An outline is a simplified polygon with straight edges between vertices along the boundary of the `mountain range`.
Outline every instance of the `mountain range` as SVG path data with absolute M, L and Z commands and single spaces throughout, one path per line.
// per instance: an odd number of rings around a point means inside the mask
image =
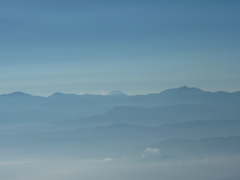
M 234 120 L 240 117 L 239 109 L 240 105 L 240 92 L 229 93 L 220 91 L 218 92 L 209 92 L 200 90 L 200 89 L 183 86 L 179 88 L 166 90 L 160 93 L 144 95 L 127 96 L 121 92 L 113 92 L 112 95 L 80 95 L 56 93 L 48 97 L 34 96 L 19 92 L 8 94 L 0 95 L 0 123 L 15 122 L 27 123 L 36 122 L 58 122 L 68 120 L 76 120 L 100 115 L 100 119 L 104 116 L 106 116 L 105 121 L 109 118 L 113 119 L 118 118 L 121 116 L 141 116 L 142 120 L 145 114 L 148 118 L 159 119 L 160 118 L 162 122 L 174 122 L 183 121 L 178 119 L 195 120 L 230 119 Z M 161 123 L 151 122 L 153 126 Z M 116 113 L 118 117 L 111 117 Z M 174 115 L 178 116 L 179 118 L 174 117 Z
M 183 158 L 200 158 L 214 155 L 224 156 L 240 154 L 240 92 L 229 93 L 220 91 L 214 92 L 203 91 L 199 89 L 184 86 L 179 88 L 166 90 L 162 92 L 153 94 L 129 96 L 119 91 L 115 91 L 107 95 L 82 95 L 55 93 L 48 97 L 34 96 L 20 92 L 8 94 L 0 95 L 0 141 L 1 145 L 0 154 L 0 158 L 13 157 L 57 157 L 88 158 L 128 158 L 143 162 L 148 161 L 157 162 L 172 160 L 177 161 Z

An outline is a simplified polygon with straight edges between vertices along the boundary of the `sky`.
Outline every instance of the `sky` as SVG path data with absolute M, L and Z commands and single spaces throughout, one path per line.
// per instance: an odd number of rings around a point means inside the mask
M 139 94 L 157 93 L 166 89 L 184 86 L 195 87 L 209 91 L 217 91 L 221 90 L 231 92 L 240 91 L 240 50 L 240 0 L 234 0 L 163 0 L 124 0 L 118 1 L 106 0 L 0 0 L 0 94 L 22 91 L 29 94 L 47 96 L 56 92 L 80 94 L 106 94 L 114 90 L 120 90 L 130 95 Z

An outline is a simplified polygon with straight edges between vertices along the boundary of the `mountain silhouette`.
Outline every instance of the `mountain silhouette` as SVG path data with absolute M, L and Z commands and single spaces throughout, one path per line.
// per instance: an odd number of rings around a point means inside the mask
M 7 122 L 7 120 L 23 122 L 38 122 L 47 121 L 51 122 L 55 121 L 74 120 L 84 118 L 89 118 L 89 121 L 95 121 L 91 119 L 102 119 L 98 122 L 109 121 L 115 121 L 112 123 L 127 123 L 131 121 L 134 123 L 138 121 L 144 124 L 148 118 L 150 125 L 161 125 L 158 123 L 175 122 L 182 122 L 185 117 L 186 121 L 191 120 L 234 119 L 239 119 L 240 115 L 240 92 L 229 93 L 220 91 L 218 92 L 213 92 L 203 91 L 199 89 L 184 86 L 179 88 L 170 89 L 157 93 L 145 95 L 137 95 L 133 96 L 123 95 L 123 93 L 118 91 L 113 93 L 114 95 L 109 95 L 105 96 L 99 95 L 80 95 L 59 93 L 55 93 L 48 97 L 34 96 L 20 92 L 17 92 L 9 94 L 0 95 L 0 112 L 1 122 Z
M 109 95 L 113 96 L 112 95 L 116 96 L 117 94 L 117 96 L 122 95 L 120 96 L 124 95 L 122 96 L 126 95 L 126 94 L 119 90 L 115 90 L 117 91 L 113 91 L 108 94 Z

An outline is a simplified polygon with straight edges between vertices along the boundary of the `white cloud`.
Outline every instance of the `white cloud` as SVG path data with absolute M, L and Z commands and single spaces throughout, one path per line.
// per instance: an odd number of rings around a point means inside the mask
M 161 154 L 159 149 L 157 148 L 146 148 L 143 152 L 141 156 L 141 157 L 145 158 L 146 157 L 153 157 L 160 156 L 160 154 Z
M 107 92 L 101 91 L 100 94 L 103 95 L 107 95 Z
M 146 148 L 144 152 L 146 153 L 155 154 L 160 154 L 160 150 L 157 148 L 152 148 L 154 149 L 148 148 Z

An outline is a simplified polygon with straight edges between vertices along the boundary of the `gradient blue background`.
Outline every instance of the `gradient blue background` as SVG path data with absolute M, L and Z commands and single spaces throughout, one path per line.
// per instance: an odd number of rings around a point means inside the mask
M 123 0 L 119 1 L 105 0 L 0 0 L 0 94 L 8 93 L 16 91 L 23 91 L 30 94 L 47 96 L 55 92 L 83 94 L 104 94 L 118 89 L 128 94 L 145 94 L 159 92 L 166 89 L 185 85 L 211 91 L 224 90 L 229 92 L 240 90 L 240 51 L 240 0 L 168 0 L 164 1 L 158 0 Z

